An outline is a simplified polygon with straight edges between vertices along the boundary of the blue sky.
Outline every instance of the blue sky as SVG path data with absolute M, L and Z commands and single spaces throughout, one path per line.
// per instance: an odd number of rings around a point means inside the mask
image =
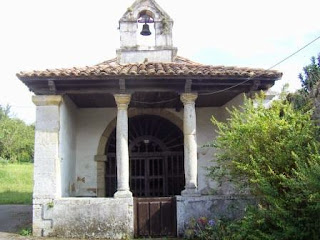
M 16 73 L 22 70 L 28 70 L 93 65 L 116 56 L 115 52 L 119 45 L 118 21 L 127 8 L 132 4 L 133 0 L 110 1 L 106 0 L 12 0 L 0 2 L 0 84 L 0 105 L 10 104 L 15 115 L 29 123 L 35 122 L 35 109 L 31 101 L 31 92 L 15 77 Z M 255 1 L 247 0 L 238 1 L 234 0 L 215 1 L 211 0 L 199 0 L 195 1 L 187 0 L 156 0 L 159 4 L 175 21 L 173 32 L 174 44 L 178 49 L 179 55 L 204 64 L 268 68 L 297 50 L 320 35 L 319 12 L 320 4 L 318 0 L 291 1 L 283 0 Z M 320 40 L 275 68 L 284 73 L 283 79 L 276 84 L 272 90 L 279 91 L 284 83 L 289 83 L 292 91 L 301 87 L 297 76 L 304 66 L 310 63 L 311 56 L 316 56 L 320 51 Z

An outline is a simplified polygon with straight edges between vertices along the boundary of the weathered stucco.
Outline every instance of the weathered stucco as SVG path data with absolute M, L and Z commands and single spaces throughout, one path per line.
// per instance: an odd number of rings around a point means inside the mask
M 115 199 L 113 198 L 64 198 L 38 202 L 39 210 L 42 213 L 37 217 L 41 219 L 43 228 L 40 236 L 47 236 L 67 238 L 92 238 L 121 239 L 133 237 L 133 198 L 127 198 Z
M 254 199 L 250 197 L 238 196 L 219 195 L 217 196 L 211 196 L 189 197 L 177 196 L 177 228 L 178 236 L 183 236 L 185 230 L 190 222 L 191 218 L 196 220 L 201 217 L 205 217 L 216 220 L 219 219 L 236 219 L 241 217 L 244 213 L 245 209 L 248 204 L 253 204 L 255 203 Z
M 95 155 L 97 155 L 97 151 L 102 134 L 107 127 L 109 123 L 115 119 L 117 111 L 116 108 L 113 109 L 102 108 L 98 109 L 78 109 L 77 116 L 77 137 L 76 135 L 77 148 L 76 159 L 77 157 L 76 176 L 76 196 L 87 197 L 97 195 L 97 163 L 95 160 Z
M 177 52 L 177 49 L 173 47 L 172 36 L 173 21 L 163 9 L 154 1 L 140 1 L 133 4 L 127 11 L 119 21 L 120 39 L 120 49 L 117 50 L 117 60 L 120 64 L 143 62 L 147 59 L 151 62 L 172 62 L 176 56 Z M 149 26 L 154 26 L 154 30 L 152 35 L 147 37 L 145 36 L 142 38 L 153 38 L 154 45 L 147 48 L 143 46 L 139 46 L 140 42 L 137 36 L 141 33 L 138 32 L 139 27 L 137 21 L 142 13 L 147 13 L 144 11 L 147 11 L 149 15 L 155 22 Z
M 60 119 L 59 146 L 59 150 L 61 170 L 61 189 L 62 197 L 67 197 L 74 196 L 75 192 L 76 172 L 76 141 L 77 121 L 76 117 L 77 113 L 77 108 L 71 100 L 66 96 L 64 96 L 63 101 L 60 107 Z
M 51 224 L 42 220 L 42 207 L 41 203 L 57 198 L 61 196 L 61 176 L 60 169 L 59 146 L 60 115 L 60 105 L 62 100 L 62 96 L 33 96 L 33 101 L 36 106 L 35 144 L 34 163 L 34 177 L 33 200 L 33 234 L 36 236 L 42 236 L 43 230 L 48 228 Z

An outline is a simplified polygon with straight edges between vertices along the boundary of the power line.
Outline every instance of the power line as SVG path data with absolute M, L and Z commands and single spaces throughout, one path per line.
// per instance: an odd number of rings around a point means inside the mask
M 215 91 L 214 92 L 204 93 L 198 94 L 201 96 L 206 96 L 221 93 L 227 91 L 236 87 L 242 85 L 251 80 L 262 75 L 264 73 L 262 73 L 255 76 L 247 78 L 247 79 L 237 84 L 231 86 L 227 88 Z M 266 71 L 270 70 L 275 67 L 279 65 L 292 57 L 306 48 L 313 43 L 320 39 L 320 36 L 319 36 L 314 39 L 296 51 L 283 59 L 270 67 L 267 69 L 266 70 Z M 136 103 L 152 105 L 154 104 L 158 104 L 167 103 L 173 101 L 177 99 L 177 97 L 174 98 L 157 102 L 149 102 L 131 101 L 135 103 Z
M 138 101 L 132 100 L 130 101 L 134 103 L 145 104 L 149 105 L 158 104 L 162 104 L 174 101 L 178 99 L 178 97 L 176 97 L 171 99 L 170 99 L 157 102 L 148 102 Z
M 274 65 L 268 69 L 266 70 L 269 70 L 279 65 L 290 58 L 298 53 L 309 46 L 310 45 L 316 41 L 320 39 L 320 36 L 319 36 L 313 40 L 298 50 L 282 60 Z
M 253 79 L 258 77 L 262 75 L 263 73 L 257 75 L 256 76 L 250 77 L 241 82 L 224 89 L 218 90 L 213 92 L 205 93 L 201 93 L 198 95 L 202 96 L 206 96 L 221 93 L 229 90 L 242 85 Z M 286 61 L 309 46 L 315 42 L 320 39 L 320 36 L 319 36 L 314 39 L 296 51 L 283 59 L 270 67 L 267 69 L 265 70 L 267 71 L 272 69 L 277 66 Z M 176 98 L 169 99 L 156 102 L 147 102 L 141 101 L 131 100 L 132 103 L 145 104 L 147 105 L 162 104 L 168 103 L 174 101 L 178 99 L 178 97 L 174 97 Z M 10 105 L 10 107 L 17 108 L 34 108 L 31 106 L 20 106 Z
M 320 39 L 320 36 L 318 36 L 318 37 L 314 39 L 310 42 L 305 45 L 299 49 L 282 60 L 273 65 L 266 70 L 266 71 L 270 70 L 275 67 L 279 65 L 292 57 L 316 41 Z M 215 93 L 220 93 L 231 89 L 241 85 L 253 79 L 254 78 L 258 77 L 262 75 L 262 73 L 252 77 L 250 77 L 244 81 L 240 83 L 234 85 L 230 87 L 220 90 L 214 92 L 206 93 L 198 94 L 202 96 L 217 94 Z

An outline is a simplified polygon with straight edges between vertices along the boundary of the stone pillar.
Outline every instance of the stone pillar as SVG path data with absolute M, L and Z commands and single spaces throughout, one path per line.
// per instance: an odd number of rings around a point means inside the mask
M 117 115 L 116 138 L 116 148 L 117 170 L 117 191 L 114 195 L 115 198 L 121 198 L 132 197 L 132 193 L 130 192 L 129 183 L 129 161 L 128 138 L 128 114 L 127 110 L 131 99 L 131 95 L 127 94 L 116 94 L 114 95 L 118 110 Z
M 184 105 L 184 117 L 183 121 L 184 141 L 184 157 L 185 179 L 186 183 L 185 184 L 185 190 L 182 191 L 181 195 L 186 196 L 199 196 L 199 192 L 197 190 L 197 151 L 196 128 L 196 120 L 195 101 L 198 96 L 196 93 L 182 93 L 181 96 L 181 100 Z
M 36 236 L 41 236 L 45 235 L 45 232 L 51 228 L 51 222 L 44 219 L 42 213 L 47 204 L 57 198 L 61 197 L 61 178 L 60 169 L 59 146 L 60 114 L 60 105 L 62 101 L 62 96 L 51 95 L 53 96 L 33 96 L 32 100 L 36 106 L 35 144 L 34 159 L 34 177 L 33 200 L 33 234 Z

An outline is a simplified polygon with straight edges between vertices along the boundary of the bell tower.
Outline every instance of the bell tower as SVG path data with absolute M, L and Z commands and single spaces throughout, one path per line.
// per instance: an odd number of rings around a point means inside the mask
M 141 63 L 147 60 L 150 62 L 173 62 L 177 52 L 177 48 L 173 47 L 172 38 L 173 21 L 167 13 L 153 0 L 136 0 L 131 7 L 130 6 L 119 21 L 120 39 L 120 49 L 117 50 L 117 60 L 119 64 L 136 63 Z M 152 38 L 153 46 L 144 46 L 137 40 L 143 38 Z M 139 24 L 144 27 L 139 31 Z

